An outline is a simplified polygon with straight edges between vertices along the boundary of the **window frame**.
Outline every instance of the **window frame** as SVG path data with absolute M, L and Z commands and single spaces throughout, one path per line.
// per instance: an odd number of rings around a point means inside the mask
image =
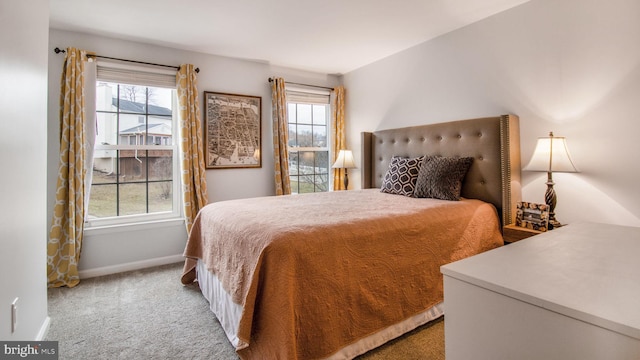
M 290 123 L 290 105 L 295 104 L 297 109 L 299 104 L 306 105 L 311 105 L 310 113 L 312 118 L 310 124 L 302 124 L 311 126 L 312 140 L 313 138 L 313 131 L 314 123 L 313 118 L 314 114 L 313 105 L 320 105 L 325 107 L 326 146 L 291 146 L 287 144 L 287 150 L 290 160 L 294 151 L 299 155 L 303 152 L 327 152 L 327 187 L 326 191 L 317 191 L 316 183 L 314 181 L 314 192 L 328 192 L 333 190 L 333 177 L 331 165 L 332 153 L 332 145 L 333 141 L 332 136 L 332 105 L 330 99 L 330 91 L 287 86 L 286 90 L 287 92 L 287 129 L 292 124 L 299 125 L 297 113 L 295 123 Z M 289 162 L 289 181 L 293 184 L 292 177 L 300 178 L 300 174 L 292 175 L 291 160 Z M 291 194 L 298 194 L 299 186 L 295 189 L 291 185 Z M 314 168 L 315 166 L 315 160 L 317 155 L 314 154 Z M 321 175 L 314 172 L 313 176 Z M 296 127 L 296 135 L 297 133 L 297 125 Z
M 94 151 L 108 150 L 117 152 L 115 158 L 119 169 L 119 151 L 126 150 L 148 151 L 153 150 L 169 150 L 173 151 L 172 160 L 172 198 L 172 210 L 147 213 L 142 213 L 126 215 L 120 215 L 98 218 L 89 218 L 88 207 L 85 219 L 85 229 L 94 229 L 124 225 L 133 225 L 172 220 L 184 220 L 183 212 L 181 186 L 182 180 L 180 166 L 180 131 L 178 119 L 178 112 L 176 88 L 167 86 L 136 84 L 105 78 L 97 78 L 95 84 L 97 97 L 97 88 L 101 82 L 115 83 L 121 85 L 145 87 L 145 91 L 149 88 L 163 87 L 171 90 L 171 106 L 172 110 L 171 119 L 172 136 L 174 140 L 171 145 L 156 145 L 152 144 L 130 145 L 131 138 L 135 139 L 136 144 L 140 141 L 138 136 L 123 135 L 117 134 L 118 142 L 121 142 L 122 138 L 126 136 L 127 140 L 126 144 L 111 145 L 95 144 Z M 144 114 L 115 110 L 116 117 L 122 114 L 144 116 L 147 120 L 146 126 L 148 127 L 148 118 L 156 114 L 149 113 L 148 107 Z M 147 190 L 150 184 L 157 182 L 149 179 L 149 163 L 147 162 L 146 176 L 144 181 L 135 182 L 131 184 L 145 183 Z M 110 113 L 107 111 L 95 109 L 96 121 L 98 121 L 98 113 Z M 115 199 L 116 206 L 119 206 L 120 199 Z M 91 190 L 90 190 L 87 205 L 91 200 Z M 147 192 L 146 196 L 147 208 L 149 201 Z M 145 97 L 145 103 L 148 105 L 148 97 Z M 118 182 L 121 187 L 123 183 Z

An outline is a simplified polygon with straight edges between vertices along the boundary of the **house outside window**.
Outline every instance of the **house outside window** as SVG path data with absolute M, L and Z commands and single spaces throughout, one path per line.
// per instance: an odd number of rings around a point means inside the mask
M 179 175 L 177 157 L 178 151 L 176 139 L 178 135 L 176 117 L 173 110 L 175 102 L 175 89 L 163 87 L 134 85 L 101 80 L 99 77 L 96 86 L 96 140 L 94 149 L 92 179 L 89 200 L 87 222 L 88 227 L 145 221 L 178 217 L 181 213 L 179 203 Z
M 288 148 L 289 154 L 289 173 L 292 193 L 326 192 L 331 188 L 330 163 L 330 117 L 331 111 L 328 91 L 301 89 L 287 87 Z

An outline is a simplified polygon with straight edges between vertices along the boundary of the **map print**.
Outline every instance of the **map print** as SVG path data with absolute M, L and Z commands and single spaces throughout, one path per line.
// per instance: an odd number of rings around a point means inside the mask
M 261 167 L 261 158 L 260 154 L 261 144 L 261 97 L 219 93 L 205 92 L 206 117 L 205 126 L 205 136 L 206 148 L 205 159 L 207 168 Z

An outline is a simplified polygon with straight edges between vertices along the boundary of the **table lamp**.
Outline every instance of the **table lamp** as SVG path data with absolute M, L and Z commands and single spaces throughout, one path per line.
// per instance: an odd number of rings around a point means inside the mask
M 549 208 L 549 223 L 548 228 L 550 230 L 561 225 L 555 218 L 554 210 L 557 203 L 557 197 L 553 187 L 554 183 L 552 177 L 552 172 L 578 172 L 571 158 L 567 145 L 565 137 L 555 137 L 551 131 L 548 137 L 542 137 L 538 138 L 536 147 L 530 161 L 522 170 L 533 171 L 547 172 L 547 188 L 545 194 L 545 202 Z
M 332 168 L 337 169 L 344 169 L 344 189 L 347 190 L 348 188 L 348 178 L 347 169 L 356 167 L 354 161 L 353 155 L 351 150 L 340 150 L 338 156 L 336 160 L 332 166 Z

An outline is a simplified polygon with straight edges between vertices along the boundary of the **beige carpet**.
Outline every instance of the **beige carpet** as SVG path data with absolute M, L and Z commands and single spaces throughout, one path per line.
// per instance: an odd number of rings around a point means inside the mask
M 445 360 L 444 345 L 444 319 L 440 318 L 398 338 L 387 343 L 378 348 L 372 350 L 357 358 L 359 360 L 389 360 L 393 359 L 412 360 Z
M 182 286 L 179 280 L 182 267 L 181 263 L 137 271 L 84 280 L 75 288 L 49 289 L 49 313 L 51 324 L 46 340 L 59 341 L 60 360 L 73 359 L 212 359 L 221 360 L 238 358 L 218 322 L 208 308 L 208 304 L 196 286 Z M 444 321 L 438 320 L 433 323 L 425 325 L 358 358 L 364 360 L 400 359 L 404 360 L 419 359 L 444 359 Z

